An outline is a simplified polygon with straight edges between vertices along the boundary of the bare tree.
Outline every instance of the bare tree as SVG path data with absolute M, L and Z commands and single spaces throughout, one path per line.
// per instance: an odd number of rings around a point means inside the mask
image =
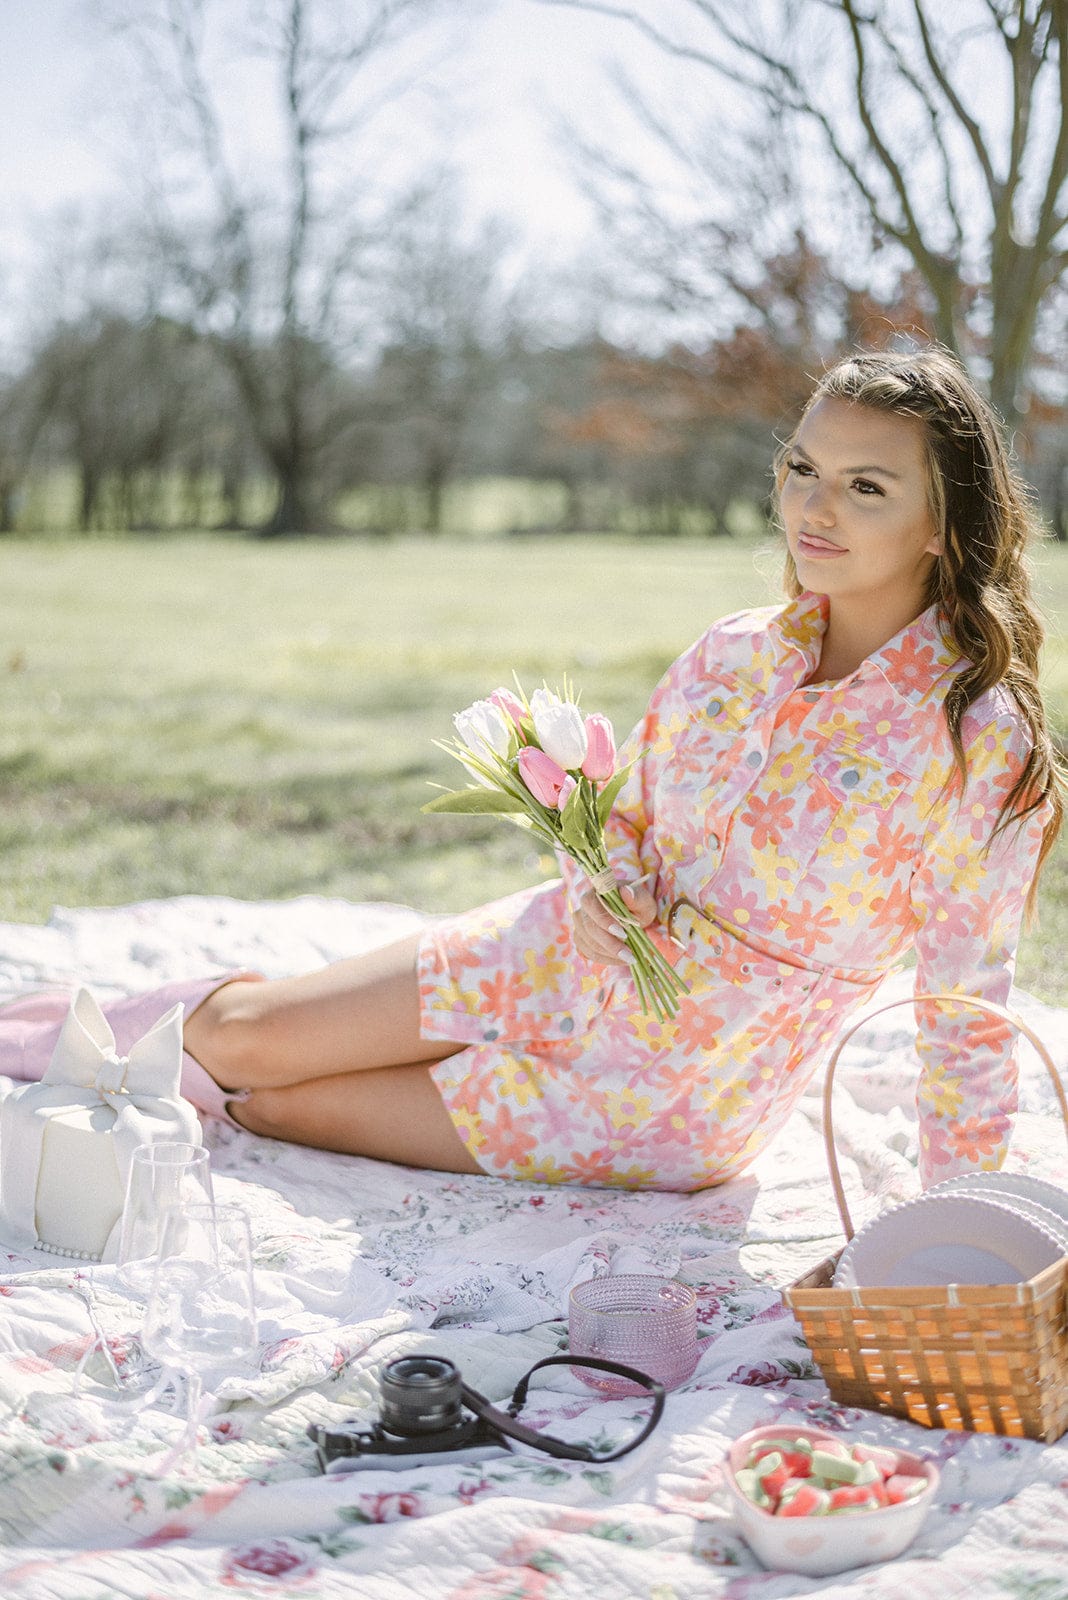
M 338 364 L 362 336 L 366 286 L 376 245 L 375 182 L 363 136 L 382 103 L 398 91 L 397 76 L 369 81 L 369 68 L 442 8 L 438 0 L 271 0 L 247 7 L 245 32 L 228 47 L 271 82 L 278 111 L 278 152 L 265 182 L 232 150 L 226 113 L 226 79 L 212 63 L 212 4 L 204 0 L 113 0 L 157 118 L 155 133 L 159 154 L 149 171 L 145 224 L 180 315 L 210 337 L 234 378 L 256 440 L 277 481 L 277 505 L 265 532 L 301 533 L 321 528 L 328 519 L 319 465 L 332 437 L 350 421 L 351 388 L 338 378 Z
M 743 90 L 753 103 L 793 129 L 801 183 L 808 135 L 851 192 L 877 244 L 894 246 L 913 265 L 929 294 L 937 337 L 986 367 L 992 399 L 1010 423 L 1020 418 L 1037 319 L 1052 289 L 1068 273 L 1068 0 L 904 0 L 772 0 L 768 5 L 736 6 L 725 0 L 679 0 L 666 20 L 663 0 L 618 5 L 599 0 L 537 0 L 624 20 L 665 51 Z
M 377 303 L 382 345 L 373 391 L 381 430 L 389 439 L 380 456 L 391 465 L 390 477 L 416 482 L 422 491 L 424 527 L 434 535 L 442 531 L 444 492 L 463 461 L 471 458 L 472 435 L 500 380 L 502 356 L 519 330 L 521 286 L 507 290 L 501 265 L 510 237 L 498 223 L 486 223 L 464 238 L 459 228 L 460 188 L 456 173 L 444 169 L 431 172 L 406 201 L 389 232 Z

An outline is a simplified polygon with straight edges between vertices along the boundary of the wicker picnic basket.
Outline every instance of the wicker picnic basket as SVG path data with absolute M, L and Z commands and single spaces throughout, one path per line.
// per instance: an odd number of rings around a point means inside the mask
M 834 1400 L 844 1404 L 894 1414 L 931 1427 L 1017 1435 L 1052 1442 L 1068 1430 L 1068 1256 L 1025 1282 L 1000 1286 L 870 1287 L 856 1289 L 832 1287 L 837 1254 L 800 1278 L 784 1292 Z M 1013 1025 L 1032 1044 L 1050 1075 L 1068 1131 L 1068 1103 L 1059 1075 L 1044 1045 L 1021 1019 L 1001 1006 L 974 997 L 934 993 L 895 1000 L 867 1012 L 840 1037 L 828 1064 L 823 1096 L 824 1137 L 832 1185 L 847 1241 L 855 1234 L 843 1188 L 834 1139 L 831 1104 L 834 1072 L 843 1047 L 855 1031 L 883 1012 L 919 1000 L 973 1007 Z

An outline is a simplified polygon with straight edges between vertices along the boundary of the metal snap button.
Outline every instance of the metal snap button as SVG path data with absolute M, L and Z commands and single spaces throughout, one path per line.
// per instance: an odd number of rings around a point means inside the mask
M 860 780 L 860 773 L 855 769 L 850 768 L 843 771 L 841 775 L 841 781 L 844 787 L 848 789 L 856 786 Z
M 756 767 L 760 765 L 762 761 L 762 754 L 760 750 L 754 749 L 749 751 L 746 758 L 747 764 L 752 767 Z
M 718 715 L 723 709 L 723 705 L 721 700 L 714 698 L 708 702 L 706 709 L 708 715 L 713 717 Z

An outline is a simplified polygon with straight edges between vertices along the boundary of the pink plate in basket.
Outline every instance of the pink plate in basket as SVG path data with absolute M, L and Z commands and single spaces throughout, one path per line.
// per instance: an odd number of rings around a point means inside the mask
M 764 1438 L 788 1436 L 807 1439 L 817 1447 L 830 1441 L 843 1442 L 838 1436 L 783 1421 L 750 1430 L 729 1446 L 725 1475 L 740 1530 L 760 1562 L 768 1568 L 814 1576 L 825 1576 L 897 1557 L 914 1541 L 925 1519 L 940 1481 L 937 1467 L 905 1451 L 897 1451 L 903 1473 L 926 1477 L 928 1486 L 911 1500 L 895 1505 L 837 1515 L 796 1518 L 778 1517 L 754 1504 L 738 1486 L 735 1474 L 745 1463 L 753 1445 Z
M 965 1284 L 995 1285 L 1025 1281 L 1060 1259 L 1066 1251 L 1060 1236 L 1040 1222 L 1013 1209 L 1007 1196 L 984 1198 L 969 1192 L 937 1194 L 931 1191 L 916 1200 L 902 1204 L 872 1219 L 855 1235 L 840 1257 L 834 1276 L 835 1287 L 890 1287 Z

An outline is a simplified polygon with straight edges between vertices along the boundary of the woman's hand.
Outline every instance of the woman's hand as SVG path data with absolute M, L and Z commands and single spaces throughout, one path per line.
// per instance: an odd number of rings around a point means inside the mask
M 610 909 L 604 905 L 592 887 L 587 887 L 582 894 L 573 917 L 575 945 L 581 955 L 596 963 L 630 962 L 634 957 L 625 943 L 625 931 Z M 655 921 L 657 912 L 656 901 L 649 887 L 647 877 L 621 887 L 621 895 L 628 910 L 640 926 L 645 927 Z

